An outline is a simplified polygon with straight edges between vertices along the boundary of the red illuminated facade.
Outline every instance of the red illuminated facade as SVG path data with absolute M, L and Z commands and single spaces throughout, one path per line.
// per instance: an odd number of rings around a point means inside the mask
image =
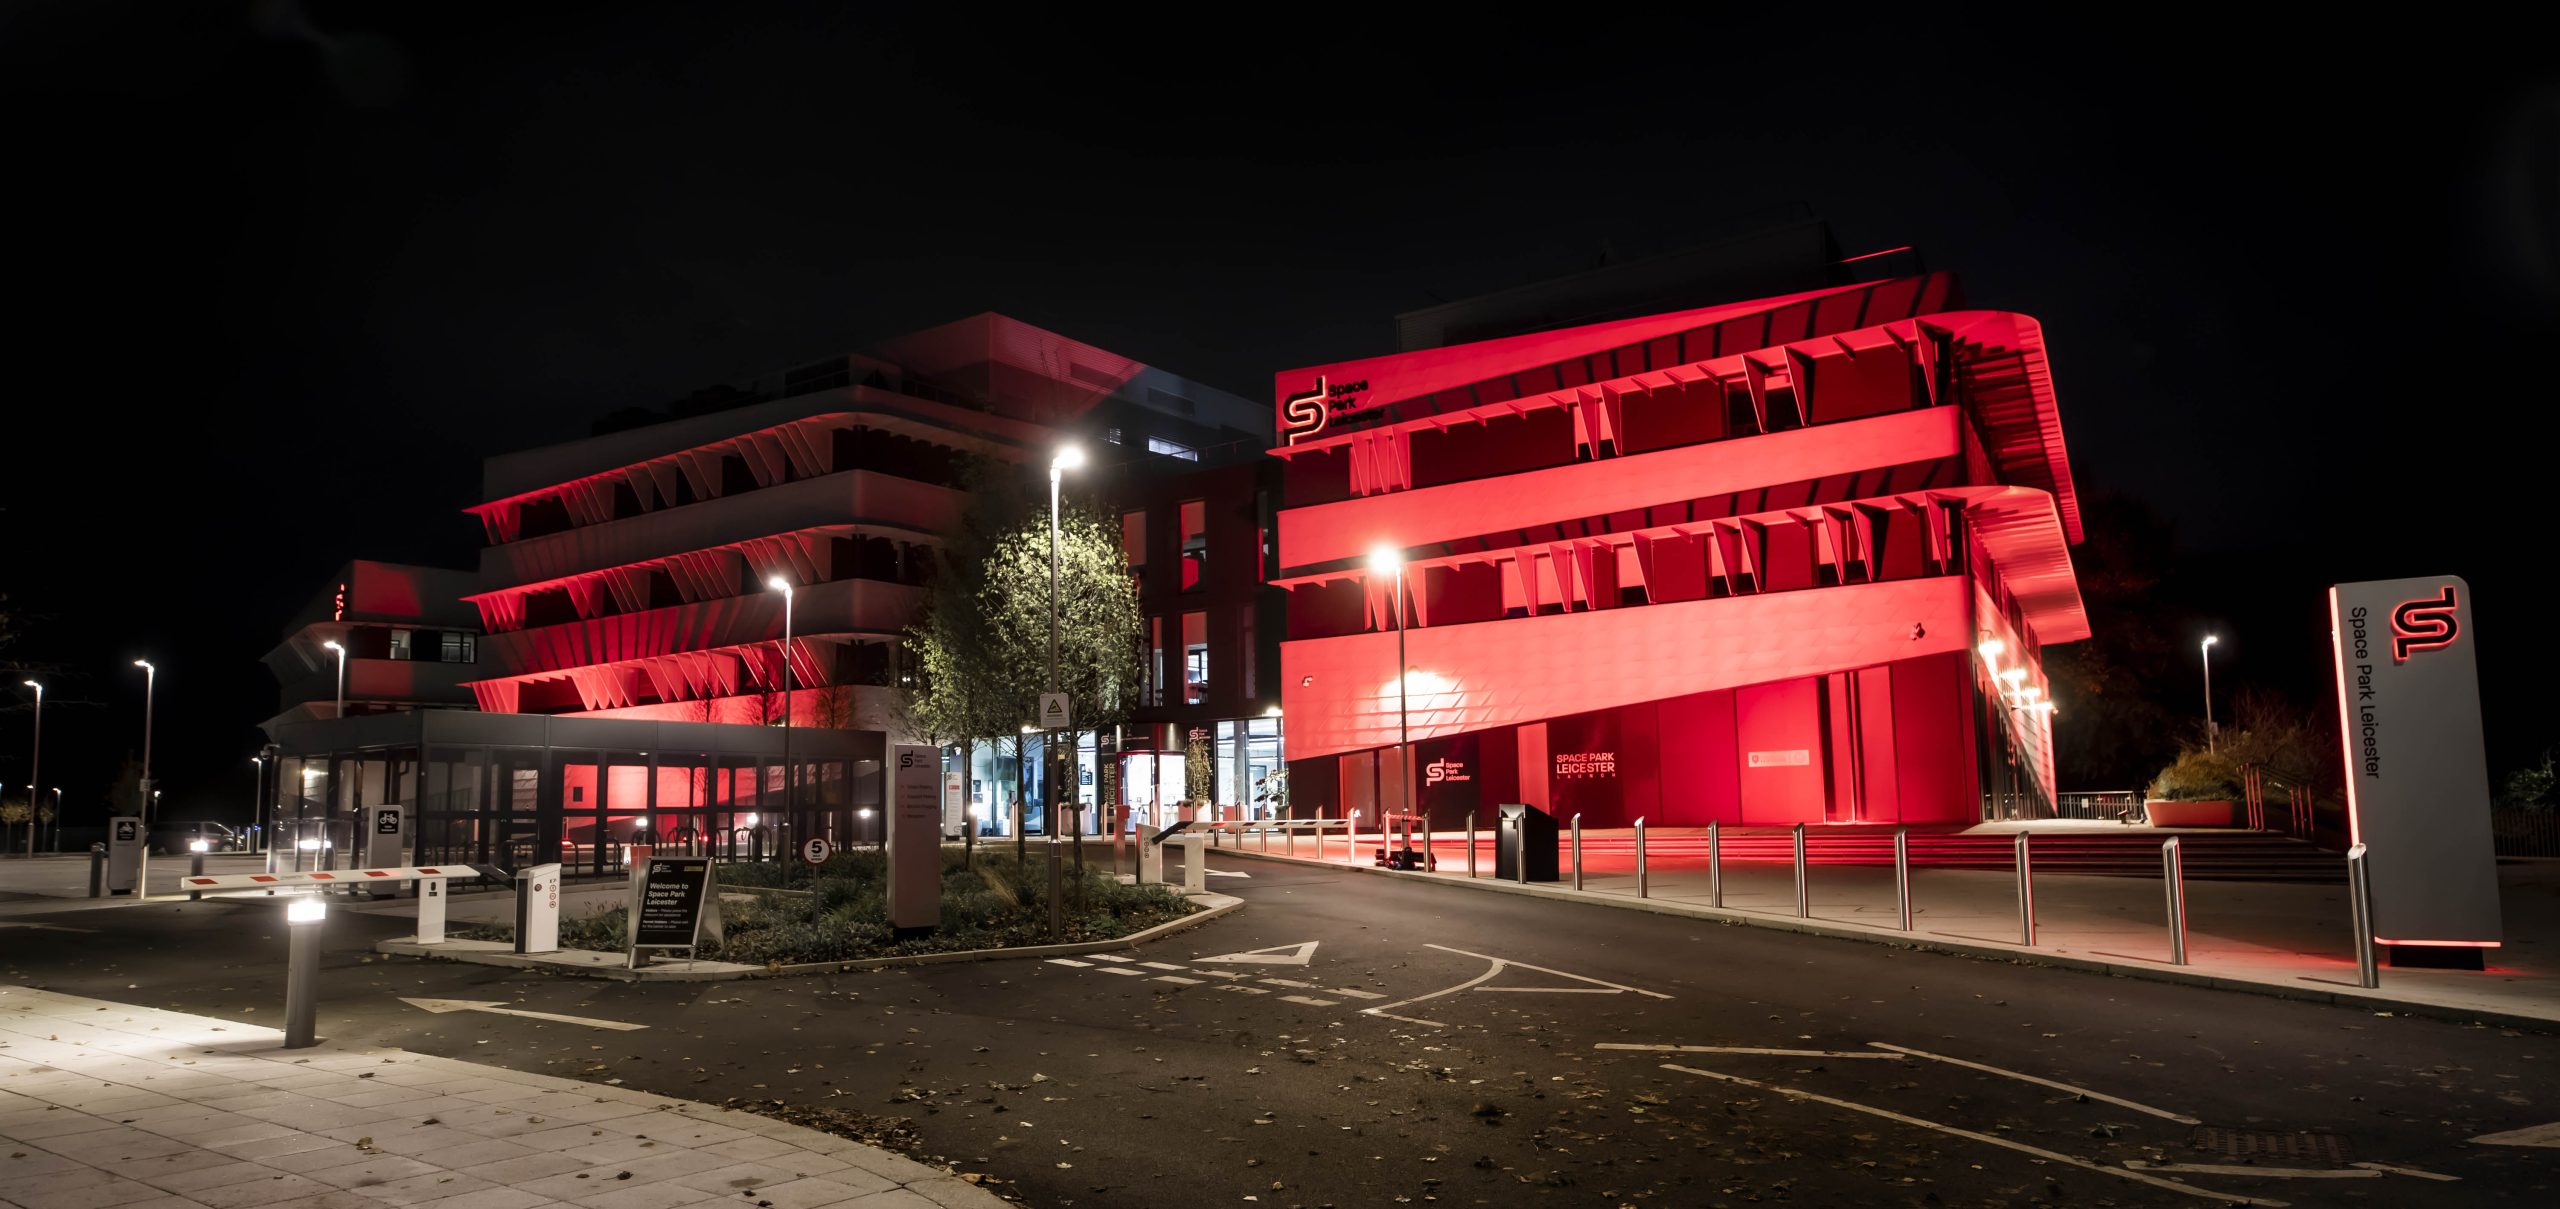
M 1948 823 L 2049 814 L 2054 781 L 2043 649 L 2089 634 L 2068 551 L 2081 529 L 2039 324 L 2023 315 L 1965 308 L 1950 276 L 1933 273 L 1286 371 L 1274 380 L 1283 482 L 1274 583 L 1288 595 L 1279 674 L 1295 813 L 1394 810 L 1402 800 L 1394 578 L 1368 570 L 1368 554 L 1382 544 L 1404 556 L 1405 698 L 1420 802 L 1443 828 L 1512 800 L 1583 816 L 1585 826 L 1832 823 Z
M 338 655 L 324 644 L 335 641 L 345 649 L 345 697 L 348 716 L 427 709 L 469 709 L 475 700 L 465 685 L 477 672 L 479 617 L 459 597 L 472 589 L 472 572 L 358 559 L 345 565 L 292 619 L 281 642 L 262 659 L 279 683 L 280 711 L 265 727 L 334 717 L 338 695 Z

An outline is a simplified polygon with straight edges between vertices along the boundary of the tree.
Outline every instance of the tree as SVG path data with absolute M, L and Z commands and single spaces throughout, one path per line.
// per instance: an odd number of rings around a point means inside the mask
M 28 800 L 12 797 L 0 798 L 0 850 L 4 850 L 9 829 L 24 825 L 28 827 L 26 851 L 31 858 L 33 852 L 33 822 L 34 812 Z
M 959 529 L 939 553 L 921 617 L 906 633 L 918 677 L 906 707 L 913 731 L 937 743 L 993 738 L 1014 744 L 1019 769 L 1026 745 L 1023 728 L 1036 718 L 1038 695 L 1050 688 L 1050 554 L 1048 502 L 1024 489 L 1021 467 L 979 466 L 970 475 L 970 506 Z M 1058 689 L 1068 695 L 1076 733 L 1124 722 L 1136 704 L 1141 671 L 1139 602 L 1114 518 L 1086 498 L 1062 500 L 1057 551 Z M 1024 829 L 1016 825 L 1018 852 Z
M 1214 755 L 1206 728 L 1193 728 L 1188 735 L 1185 751 L 1185 766 L 1186 796 L 1196 805 L 1214 803 L 1215 791 Z

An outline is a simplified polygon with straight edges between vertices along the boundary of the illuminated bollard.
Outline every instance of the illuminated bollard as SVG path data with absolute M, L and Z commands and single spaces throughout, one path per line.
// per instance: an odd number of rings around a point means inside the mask
M 1649 897 L 1648 871 L 1646 845 L 1646 824 L 1643 817 L 1639 817 L 1634 824 L 1636 872 L 1636 896 L 1641 899 Z
M 2370 989 L 2379 988 L 2378 965 L 2371 921 L 2371 891 L 2367 847 L 2359 842 L 2351 848 L 2347 856 L 2352 919 L 2355 930 L 2355 949 L 2360 987 Z
M 284 1049 L 307 1048 L 315 1044 L 317 981 L 321 936 L 326 913 L 326 901 L 316 894 L 290 898 L 285 912 L 288 928 L 288 976 Z
M 200 838 L 189 842 L 190 862 L 189 873 L 191 877 L 203 877 L 205 855 L 209 846 L 207 841 Z M 190 901 L 201 901 L 202 890 L 191 890 L 188 896 Z
M 1708 848 L 1710 883 L 1710 906 L 1717 908 L 1723 907 L 1723 894 L 1720 855 L 1720 830 L 1717 822 L 1712 820 L 1708 823 Z
M 2030 947 L 2035 946 L 2036 928 L 2033 893 L 2030 833 L 2022 832 L 2015 837 L 2014 855 L 2018 892 L 2018 907 L 2021 944 Z
M 2182 857 L 2179 838 L 2172 837 L 2162 844 L 2162 861 L 2171 957 L 2172 964 L 2187 965 L 2187 940 L 2186 917 L 2183 889 Z
M 1581 821 L 1583 815 L 1577 811 L 1571 818 L 1571 844 L 1572 888 L 1577 891 L 1583 890 L 1583 855 Z
M 1907 932 L 1913 930 L 1914 925 L 1907 838 L 1907 831 L 1897 828 L 1894 842 L 1898 915 L 1901 929 Z
M 1474 808 L 1471 807 L 1468 814 L 1466 828 L 1467 862 L 1467 877 L 1472 880 L 1477 877 L 1477 854 L 1476 850 L 1477 832 Z
M 1800 918 L 1809 918 L 1809 886 L 1808 882 L 1805 823 L 1798 823 L 1793 826 L 1792 833 L 1796 915 Z

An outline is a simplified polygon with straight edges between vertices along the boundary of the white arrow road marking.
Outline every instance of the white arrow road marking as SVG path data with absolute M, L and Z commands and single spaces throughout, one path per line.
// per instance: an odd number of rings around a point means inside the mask
M 1967 1068 L 2074 1093 L 2093 1099 L 2191 1126 L 2200 1124 L 2199 1119 L 2059 1081 L 1966 1060 L 1879 1042 L 1870 1042 L 1874 1048 Z
M 93 933 L 94 929 L 89 929 L 42 923 L 28 923 L 0 921 L 0 928 L 19 928 L 56 931 L 70 933 Z
M 2461 1177 L 2430 1172 L 2412 1168 L 2375 1162 L 2357 1162 L 2349 1165 L 2353 1167 L 2371 1169 L 2376 1171 L 2404 1175 L 2442 1182 L 2458 1182 Z
M 646 1029 L 648 1025 L 511 1008 L 502 1001 L 475 1001 L 410 998 L 403 997 L 401 1001 L 417 1008 L 440 1014 L 467 1010 L 619 1031 L 634 1031 Z
M 1283 944 L 1260 949 L 1196 958 L 1194 963 L 1261 964 L 1307 966 L 1321 942 L 1310 941 L 1293 944 Z
M 1251 878 L 1251 873 L 1240 871 L 1233 871 L 1210 868 L 1204 871 L 1206 876 L 1215 877 Z
M 1900 1054 L 1859 1051 L 1836 1051 L 1801 1049 L 1665 1044 L 1595 1043 L 1594 1049 L 1624 1051 L 1747 1054 L 1751 1055 L 1859 1059 L 1902 1060 Z
M 2560 1121 L 2546 1124 L 2470 1138 L 2470 1142 L 2477 1144 L 2560 1148 Z
M 1993 1135 L 1985 1134 L 1880 1108 L 1728 1074 L 1667 1063 L 1660 1068 L 1764 1090 L 1863 1113 L 2023 1153 L 2052 1162 L 2059 1163 L 2223 1203 L 2283 1209 L 2289 1202 L 2212 1190 L 2134 1171 L 2111 1167 Z
M 1425 944 L 1430 948 L 1488 961 L 1489 969 L 1476 977 L 1442 990 L 1396 1002 L 1363 1009 L 1363 1013 L 1433 1027 L 1447 1027 L 1438 1023 L 1394 1014 L 1390 1009 L 1477 989 L 1539 993 L 1633 993 L 1667 1001 L 1671 995 L 1436 944 Z M 1587 984 L 1583 987 L 1486 987 L 1482 985 L 1515 967 Z
M 2171 1163 L 2151 1163 L 2140 1160 L 2125 1160 L 2125 1166 L 2132 1169 L 2169 1173 L 2244 1176 L 2270 1178 L 2345 1178 L 2350 1179 L 2379 1178 L 2380 1170 L 2327 1168 L 2319 1169 L 2268 1167 L 2231 1164 Z

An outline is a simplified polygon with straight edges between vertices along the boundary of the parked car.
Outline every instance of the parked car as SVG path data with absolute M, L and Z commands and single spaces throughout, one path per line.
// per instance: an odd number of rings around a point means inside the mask
M 206 821 L 163 822 L 153 824 L 150 836 L 150 852 L 156 856 L 188 854 L 192 841 L 203 838 L 211 852 L 238 852 L 251 850 L 252 842 L 248 834 L 221 823 Z

